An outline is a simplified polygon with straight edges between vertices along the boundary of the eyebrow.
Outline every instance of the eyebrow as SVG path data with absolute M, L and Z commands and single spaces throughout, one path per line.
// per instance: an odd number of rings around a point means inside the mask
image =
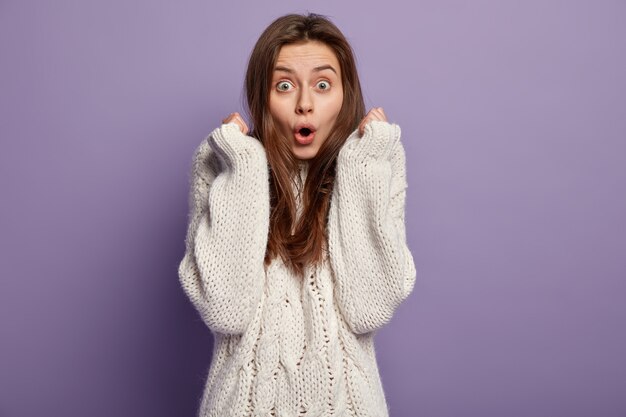
M 332 71 L 337 75 L 337 71 L 330 65 L 324 65 L 313 68 L 313 72 L 319 72 L 328 69 Z M 273 71 L 281 71 L 289 73 L 293 73 L 295 72 L 291 69 L 287 67 L 283 66 L 276 66 Z

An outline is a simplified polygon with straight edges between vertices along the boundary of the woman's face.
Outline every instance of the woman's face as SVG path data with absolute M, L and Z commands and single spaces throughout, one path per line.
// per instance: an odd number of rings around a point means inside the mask
M 303 43 L 285 45 L 280 50 L 274 70 L 269 98 L 269 107 L 270 113 L 278 129 L 289 140 L 294 156 L 302 160 L 313 158 L 330 133 L 342 106 L 343 92 L 339 62 L 333 50 L 325 44 L 317 41 L 307 41 Z

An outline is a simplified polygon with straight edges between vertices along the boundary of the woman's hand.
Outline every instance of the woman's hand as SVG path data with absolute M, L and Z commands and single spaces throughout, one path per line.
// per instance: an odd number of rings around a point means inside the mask
M 365 127 L 371 120 L 384 121 L 388 121 L 382 107 L 378 107 L 376 108 L 372 108 L 363 119 L 360 123 L 358 129 L 359 136 L 363 136 Z
M 229 123 L 235 123 L 239 128 L 244 135 L 248 135 L 246 134 L 250 131 L 249 130 L 245 122 L 242 117 L 239 113 L 235 112 L 236 113 L 231 113 L 228 117 L 222 120 L 222 123 L 226 124 Z

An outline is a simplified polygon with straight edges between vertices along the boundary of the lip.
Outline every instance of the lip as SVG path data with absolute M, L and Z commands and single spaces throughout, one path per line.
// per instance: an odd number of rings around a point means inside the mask
M 307 145 L 313 142 L 313 141 L 315 137 L 315 131 L 311 131 L 309 135 L 305 137 L 301 135 L 297 130 L 294 134 L 294 136 L 297 142 L 302 145 Z
M 297 142 L 302 145 L 307 145 L 313 142 L 315 135 L 317 129 L 312 124 L 304 122 L 306 123 L 300 123 L 295 126 L 294 132 L 294 136 Z M 304 137 L 299 133 L 302 128 L 308 128 L 312 132 L 308 136 Z
M 300 131 L 301 129 L 306 128 L 314 132 L 317 130 L 315 126 L 312 124 L 307 122 L 303 122 L 297 124 L 294 129 L 294 133 L 296 133 Z

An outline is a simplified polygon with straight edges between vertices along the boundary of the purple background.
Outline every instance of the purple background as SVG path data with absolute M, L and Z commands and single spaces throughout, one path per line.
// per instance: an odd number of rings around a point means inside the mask
M 414 292 L 377 337 L 377 354 L 392 416 L 448 417 L 521 416 L 626 416 L 626 81 L 626 4 L 622 1 L 444 1 L 322 2 L 94 1 L 5 1 L 0 2 L 0 181 L 2 200 L 0 207 L 0 415 L 4 417 L 49 416 L 131 417 L 194 416 L 211 359 L 212 337 L 178 286 L 177 267 L 183 255 L 187 218 L 188 177 L 193 149 L 229 112 L 242 110 L 241 87 L 248 55 L 261 30 L 280 14 L 310 10 L 329 15 L 348 37 L 356 51 L 368 108 L 382 105 L 390 119 L 402 127 L 408 167 L 407 234 L 419 273 Z

